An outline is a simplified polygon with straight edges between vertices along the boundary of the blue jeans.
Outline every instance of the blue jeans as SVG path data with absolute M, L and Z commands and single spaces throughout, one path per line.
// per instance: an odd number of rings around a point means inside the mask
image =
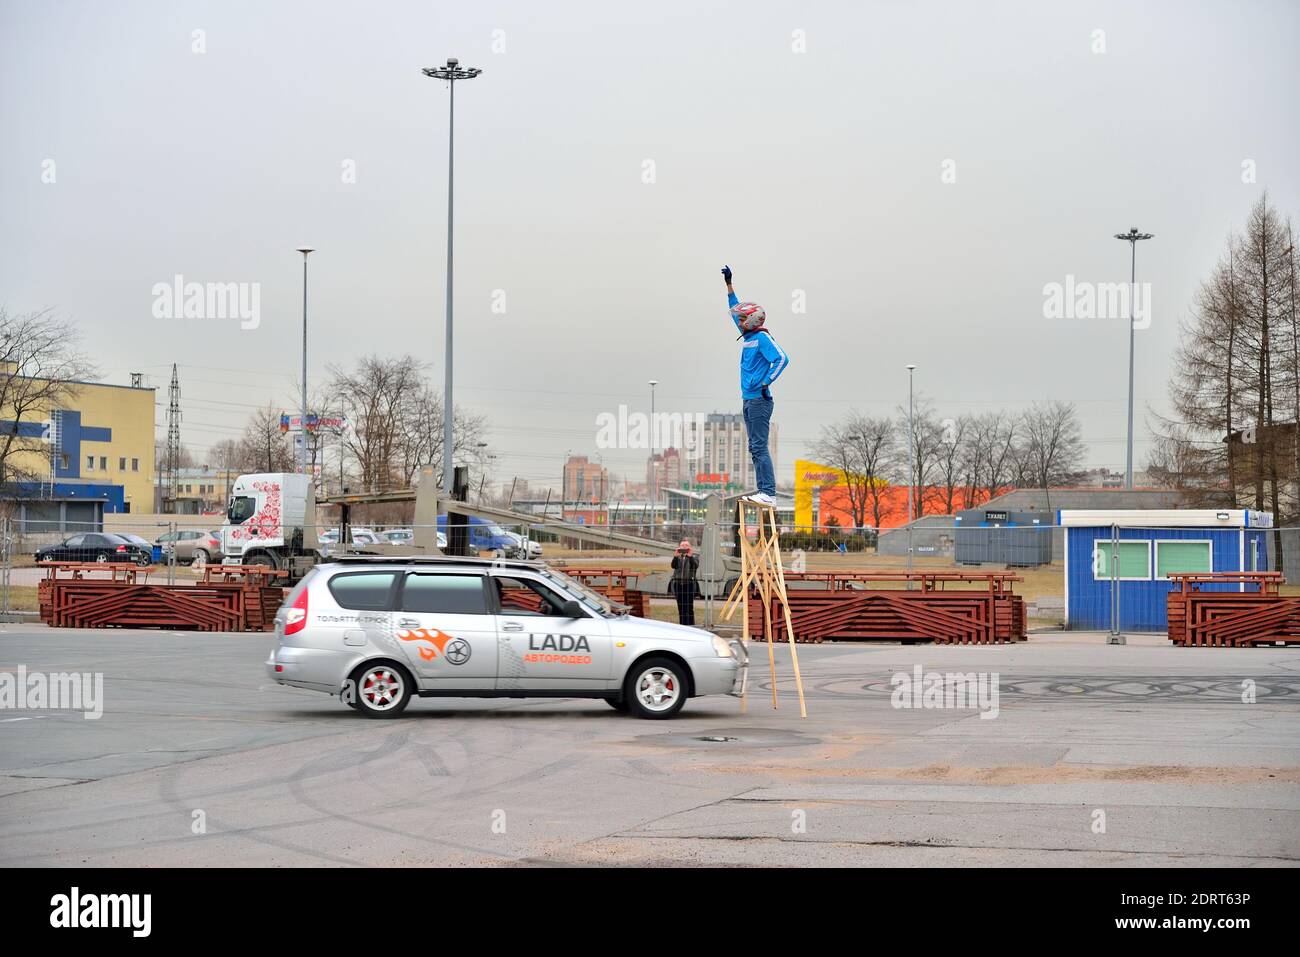
M 758 491 L 770 495 L 775 495 L 775 479 L 774 470 L 768 446 L 771 418 L 774 405 L 773 399 L 759 397 L 743 400 L 743 419 L 747 432 L 749 449 L 753 463 L 755 481 Z

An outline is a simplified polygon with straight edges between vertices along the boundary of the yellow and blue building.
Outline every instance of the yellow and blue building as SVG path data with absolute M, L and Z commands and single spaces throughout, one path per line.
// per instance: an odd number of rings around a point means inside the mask
M 0 404 L 0 432 L 14 436 L 0 497 L 10 504 L 10 515 L 29 531 L 75 531 L 99 526 L 105 513 L 152 512 L 154 501 L 155 445 L 155 392 L 154 388 L 74 381 L 59 389 L 53 407 L 27 408 L 17 417 L 12 405 Z

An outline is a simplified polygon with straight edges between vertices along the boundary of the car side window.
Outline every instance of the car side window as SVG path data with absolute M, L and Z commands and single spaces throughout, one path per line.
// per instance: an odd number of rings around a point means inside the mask
M 397 574 L 393 572 L 360 572 L 336 575 L 329 580 L 328 587 L 335 600 L 341 607 L 356 610 L 385 611 L 392 608 L 397 580 Z
M 467 575 L 417 574 L 406 575 L 400 606 L 403 612 L 454 614 L 487 615 L 488 610 L 482 575 Z
M 515 578 L 503 576 L 493 578 L 501 614 L 520 616 L 563 617 L 562 612 L 565 599 L 554 591 L 538 582 L 525 578 Z
M 63 543 L 64 547 L 78 547 L 82 545 L 86 539 L 86 535 L 76 535 L 68 539 Z

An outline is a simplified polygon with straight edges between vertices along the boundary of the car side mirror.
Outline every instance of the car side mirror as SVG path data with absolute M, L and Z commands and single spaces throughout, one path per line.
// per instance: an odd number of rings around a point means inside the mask
M 573 619 L 585 617 L 580 603 L 571 599 L 564 602 L 561 608 L 561 613 L 562 617 Z

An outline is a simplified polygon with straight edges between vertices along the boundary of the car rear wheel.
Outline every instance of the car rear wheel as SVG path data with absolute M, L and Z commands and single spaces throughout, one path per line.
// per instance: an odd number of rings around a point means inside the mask
M 687 696 L 687 682 L 682 665 L 668 658 L 649 658 L 634 667 L 625 686 L 624 699 L 631 714 L 645 719 L 664 719 L 673 717 L 682 709 Z
M 96 563 L 109 563 L 109 558 L 107 554 L 100 552 L 96 557 Z
M 412 690 L 411 681 L 404 669 L 387 662 L 361 665 L 353 674 L 355 706 L 360 713 L 372 718 L 392 718 L 400 715 L 409 702 Z
M 207 550 L 201 548 L 195 550 L 192 564 L 200 568 L 211 562 L 211 556 Z

